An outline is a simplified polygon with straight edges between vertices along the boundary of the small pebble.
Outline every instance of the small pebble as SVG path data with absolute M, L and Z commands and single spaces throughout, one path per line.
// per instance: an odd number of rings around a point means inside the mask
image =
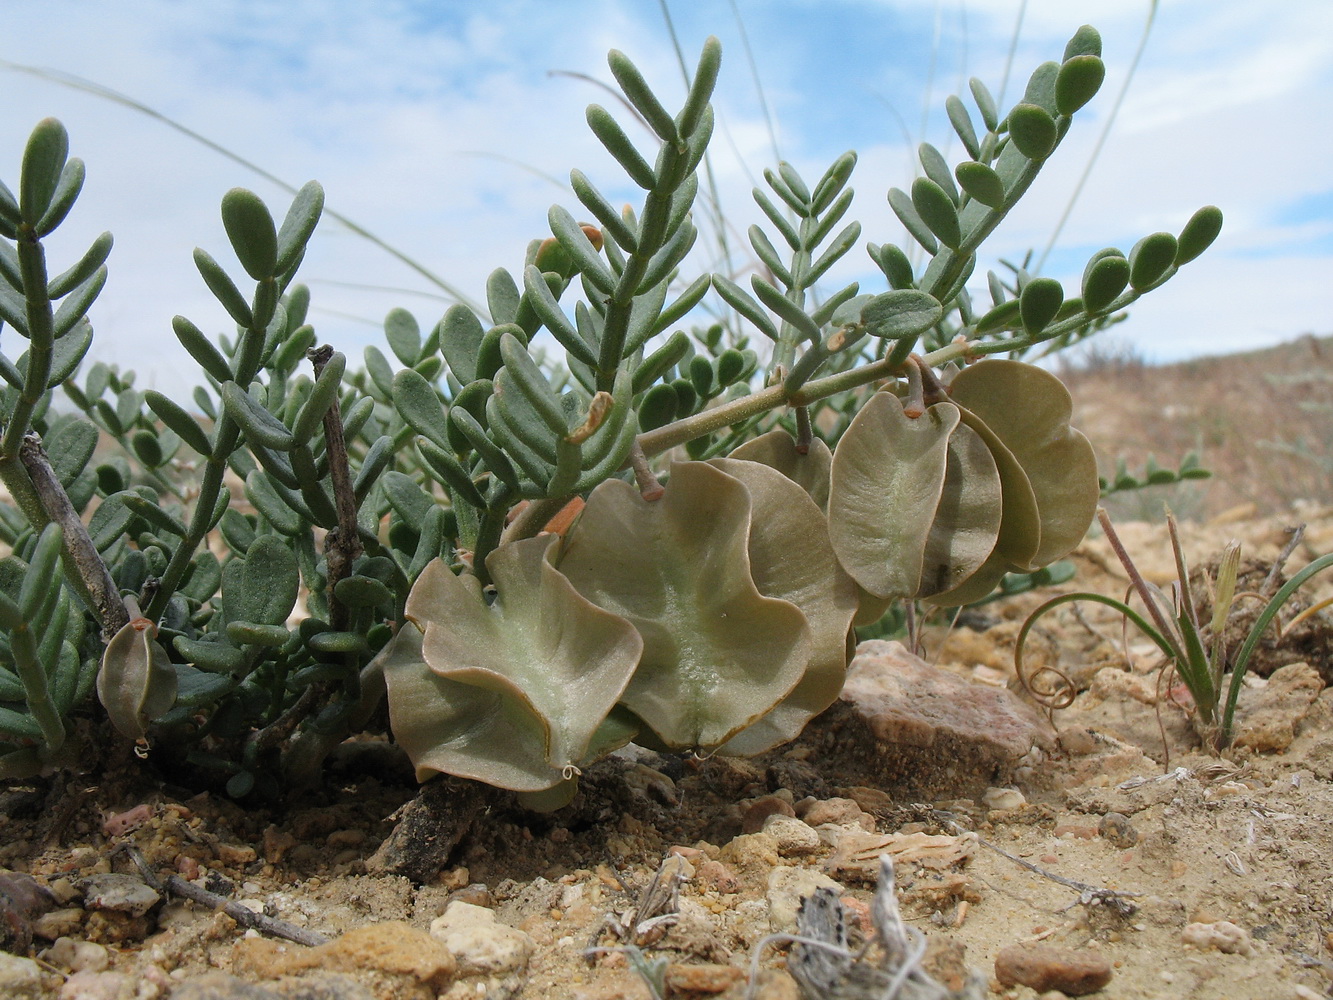
M 502 975 L 519 971 L 525 967 L 534 947 L 533 939 L 525 932 L 498 922 L 493 910 L 458 901 L 449 904 L 444 913 L 430 924 L 430 936 L 443 943 L 456 959 L 459 976 L 478 975 Z
M 60 1000 L 137 1000 L 157 997 L 161 992 L 156 986 L 149 984 L 142 990 L 137 989 L 133 980 L 125 973 L 100 971 L 80 971 L 72 974 L 63 984 L 59 994 Z
M 812 854 L 818 852 L 821 846 L 820 835 L 806 823 L 796 817 L 778 813 L 768 816 L 761 831 L 776 837 L 778 854 L 785 856 L 795 856 Z
M 1139 832 L 1133 825 L 1128 817 L 1118 812 L 1108 812 L 1102 816 L 1099 822 L 1098 831 L 1101 837 L 1117 847 L 1124 849 L 1136 846 L 1140 839 Z
M 719 994 L 745 978 L 742 970 L 733 966 L 708 963 L 694 964 L 671 963 L 666 970 L 666 983 L 669 990 L 685 993 Z
M 984 805 L 991 810 L 1016 810 L 1026 804 L 1026 798 L 1021 792 L 1014 788 L 990 787 L 983 793 L 982 800 Z
M 697 878 L 703 886 L 722 894 L 739 893 L 741 886 L 740 880 L 726 865 L 711 859 L 702 861 L 697 868 Z
M 1014 945 L 1004 948 L 995 958 L 995 976 L 1002 986 L 1025 985 L 1040 993 L 1057 989 L 1068 996 L 1083 996 L 1101 989 L 1113 978 L 1110 963 L 1096 951 L 1089 949 L 1076 950 L 1038 944 L 1034 945 Z
M 1220 920 L 1209 923 L 1196 922 L 1188 924 L 1181 933 L 1181 941 L 1201 949 L 1213 948 L 1223 953 L 1249 955 L 1252 950 L 1250 935 L 1245 929 L 1229 921 Z
M 9 1000 L 38 1000 L 42 994 L 42 980 L 40 967 L 32 960 L 0 951 L 0 995 Z
M 75 972 L 100 972 L 109 966 L 109 956 L 106 948 L 99 944 L 68 937 L 60 937 L 46 951 L 43 957 L 51 964 Z
M 872 833 L 876 827 L 874 817 L 864 810 L 858 802 L 849 798 L 832 797 L 820 800 L 813 800 L 802 808 L 797 810 L 797 814 L 809 827 L 815 827 L 825 824 L 832 824 L 844 826 L 858 826 Z
M 136 876 L 112 873 L 90 875 L 82 881 L 85 897 L 85 907 L 89 909 L 123 912 L 133 916 L 142 916 L 160 900 L 159 894 Z

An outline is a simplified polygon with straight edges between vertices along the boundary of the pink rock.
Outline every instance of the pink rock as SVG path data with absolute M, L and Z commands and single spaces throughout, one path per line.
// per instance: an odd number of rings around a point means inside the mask
M 1055 732 L 1038 712 L 1006 690 L 975 683 L 919 659 L 897 642 L 872 640 L 861 643 L 850 665 L 840 700 L 806 731 L 805 740 L 818 741 L 816 753 L 825 772 L 834 780 L 839 771 L 864 775 L 867 767 L 880 778 L 879 786 L 896 795 L 923 798 L 980 796 L 990 786 L 1011 784 L 1014 767 L 1036 746 L 1048 752 L 1056 747 Z
M 153 807 L 147 804 L 141 804 L 126 811 L 107 817 L 104 822 L 102 828 L 104 834 L 109 837 L 121 836 L 138 828 L 153 817 Z
M 995 975 L 1001 986 L 1026 985 L 1040 994 L 1055 989 L 1067 996 L 1082 996 L 1098 991 L 1107 985 L 1112 977 L 1112 969 L 1109 963 L 1099 952 L 1089 949 L 1076 950 L 1038 944 L 1034 945 L 1014 945 L 1004 948 L 995 958 Z

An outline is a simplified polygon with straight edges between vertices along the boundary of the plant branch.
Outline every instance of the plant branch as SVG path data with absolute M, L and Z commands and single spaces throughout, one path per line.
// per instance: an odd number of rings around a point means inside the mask
M 98 620 L 104 642 L 109 642 L 130 620 L 117 586 L 54 471 L 38 437 L 32 433 L 25 437 L 19 450 L 19 457 L 47 518 L 60 525 L 64 535 L 64 555 L 67 577 Z

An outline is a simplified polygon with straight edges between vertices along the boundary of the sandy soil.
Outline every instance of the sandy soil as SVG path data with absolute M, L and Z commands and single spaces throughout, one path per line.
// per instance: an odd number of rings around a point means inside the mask
M 640 938 L 645 957 L 667 959 L 668 994 L 743 996 L 752 950 L 782 920 L 774 871 L 808 892 L 818 875 L 832 878 L 864 928 L 878 870 L 872 849 L 914 834 L 938 837 L 929 850 L 899 854 L 898 887 L 904 914 L 932 942 L 926 964 L 957 987 L 964 967 L 978 970 L 994 996 L 1029 998 L 1035 990 L 998 983 L 994 958 L 1007 946 L 1038 941 L 1101 956 L 1111 967 L 1107 998 L 1306 998 L 1324 996 L 1333 975 L 1333 694 L 1319 692 L 1333 667 L 1324 647 L 1333 629 L 1317 615 L 1306 657 L 1276 647 L 1244 694 L 1241 746 L 1220 757 L 1201 752 L 1179 695 L 1141 639 L 1130 636 L 1127 661 L 1120 628 L 1105 608 L 1089 606 L 1079 615 L 1067 607 L 1049 618 L 1035 649 L 1070 678 L 1080 693 L 1054 717 L 1062 746 L 1019 767 L 1013 787 L 912 802 L 910 776 L 875 772 L 832 782 L 820 771 L 820 722 L 795 747 L 752 761 L 617 758 L 590 772 L 574 805 L 551 815 L 527 813 L 500 796 L 488 801 L 442 872 L 422 886 L 399 876 L 368 876 L 367 862 L 415 791 L 406 763 L 382 742 L 351 745 L 335 760 L 325 789 L 285 809 L 247 809 L 220 797 L 160 786 L 141 765 L 0 792 L 0 866 L 33 875 L 66 905 L 37 919 L 33 953 L 45 961 L 44 996 L 98 996 L 87 983 L 133 983 L 133 997 L 166 997 L 208 970 L 228 971 L 294 997 L 303 976 L 284 958 L 302 945 L 269 946 L 223 913 L 175 898 L 138 917 L 79 905 L 81 880 L 98 872 L 134 870 L 114 848 L 134 844 L 153 867 L 327 937 L 395 920 L 424 932 L 454 899 L 491 908 L 501 924 L 523 931 L 525 956 L 486 975 L 387 975 L 379 958 L 360 953 L 332 962 L 346 991 L 359 982 L 373 996 L 649 998 L 648 988 L 619 951 L 586 958 L 587 946 L 621 946 L 605 919 L 631 910 L 672 848 L 686 859 L 672 923 Z M 927 627 L 922 655 L 980 684 L 1013 685 L 1012 648 L 1018 621 L 1041 598 L 1026 595 L 987 607 L 982 630 Z M 1274 558 L 1284 539 L 1282 518 L 1192 527 L 1191 556 L 1201 562 L 1235 534 L 1259 565 Z M 1080 548 L 1078 585 L 1118 594 L 1124 587 L 1104 540 Z M 1125 524 L 1123 534 L 1151 577 L 1169 572 L 1162 528 Z M 770 811 L 838 819 L 810 844 L 781 830 L 750 834 Z M 1306 541 L 1291 558 L 1288 571 L 1333 546 L 1333 512 L 1309 509 Z M 797 996 L 780 946 L 763 950 L 760 996 Z M 101 944 L 104 960 L 51 949 L 51 937 Z

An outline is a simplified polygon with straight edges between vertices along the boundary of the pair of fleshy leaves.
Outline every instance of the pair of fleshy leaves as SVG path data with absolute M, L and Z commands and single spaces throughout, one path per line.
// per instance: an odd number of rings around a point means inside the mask
M 574 769 L 634 737 L 673 748 L 720 748 L 726 753 L 753 754 L 791 739 L 839 694 L 845 669 L 845 638 L 856 603 L 855 587 L 837 565 L 818 506 L 799 485 L 763 464 L 726 459 L 675 464 L 663 498 L 649 503 L 629 484 L 612 479 L 595 489 L 562 544 L 554 535 L 510 543 L 493 552 L 486 563 L 496 586 L 496 601 L 488 606 L 474 577 L 456 577 L 439 561 L 427 567 L 408 600 L 408 622 L 379 657 L 387 681 L 392 728 L 423 778 L 437 770 L 527 792 L 566 786 Z
M 1042 369 L 1016 361 L 987 360 L 962 370 L 949 385 L 950 400 L 933 404 L 919 419 L 907 417 L 898 398 L 882 392 L 867 402 L 842 437 L 832 463 L 829 511 L 830 535 L 843 566 L 872 599 L 919 598 L 948 607 L 981 600 L 1007 572 L 1030 572 L 1064 555 L 1080 542 L 1095 512 L 1099 493 L 1095 457 L 1085 436 L 1068 426 L 1073 404 L 1062 382 Z

